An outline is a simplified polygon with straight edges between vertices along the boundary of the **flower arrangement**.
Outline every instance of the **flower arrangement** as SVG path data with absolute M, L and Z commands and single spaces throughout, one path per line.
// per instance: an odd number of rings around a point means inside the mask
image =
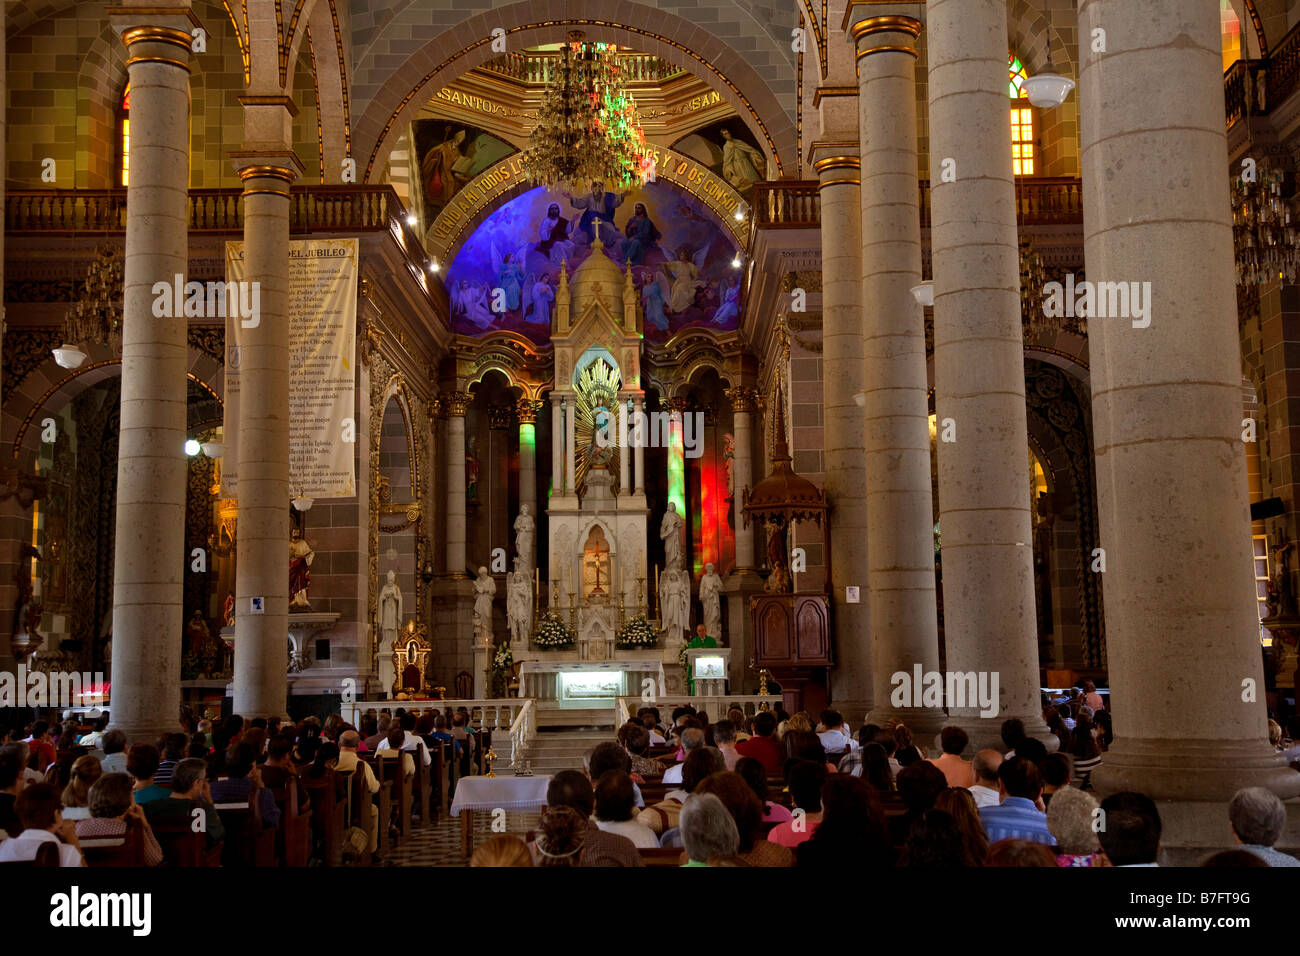
M 576 635 L 573 630 L 564 623 L 555 609 L 549 608 L 543 615 L 533 636 L 533 643 L 537 648 L 558 649 L 572 646 L 576 641 Z
M 512 675 L 513 656 L 509 643 L 503 643 L 497 649 L 493 656 L 492 662 L 491 681 L 493 696 L 506 697 Z
M 620 649 L 652 648 L 658 645 L 658 634 L 643 613 L 639 613 L 620 628 L 616 636 L 616 647 Z

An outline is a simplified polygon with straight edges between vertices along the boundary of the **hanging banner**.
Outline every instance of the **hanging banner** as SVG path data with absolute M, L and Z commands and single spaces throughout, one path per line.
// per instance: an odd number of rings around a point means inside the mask
M 355 496 L 355 341 L 359 240 L 351 238 L 295 240 L 289 243 L 290 391 L 290 495 L 321 499 Z M 237 496 L 239 452 L 240 344 L 248 319 L 232 313 L 226 317 L 225 450 L 222 462 L 221 497 L 230 499 Z M 245 277 L 244 242 L 226 243 L 226 281 L 240 284 Z

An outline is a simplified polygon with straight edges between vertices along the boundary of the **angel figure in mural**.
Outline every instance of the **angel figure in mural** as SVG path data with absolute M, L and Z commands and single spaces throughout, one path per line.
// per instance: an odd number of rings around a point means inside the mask
M 692 307 L 697 290 L 706 285 L 698 277 L 707 255 L 707 247 L 703 247 L 692 257 L 687 247 L 679 249 L 675 260 L 664 262 L 662 268 L 671 280 L 671 293 L 669 299 L 669 310 L 679 314 Z
M 720 132 L 723 140 L 723 176 L 739 192 L 746 192 L 757 182 L 765 179 L 766 160 L 762 153 L 753 146 L 734 137 L 728 129 L 724 128 Z
M 738 319 L 739 315 L 740 282 L 739 276 L 733 273 L 724 282 L 720 282 L 718 292 L 721 303 L 711 319 L 713 323 L 719 325 L 725 325 Z
M 662 272 L 656 274 L 653 278 L 646 282 L 642 290 L 642 297 L 645 320 L 648 325 L 660 331 L 667 331 L 669 327 L 669 321 L 665 311 L 665 303 L 671 295 L 671 290 L 667 276 Z
M 527 251 L 526 245 L 513 252 L 506 252 L 503 257 L 493 242 L 491 249 L 493 272 L 498 278 L 498 286 L 504 293 L 504 311 L 518 311 L 521 306 L 525 275 L 523 264 Z M 491 305 L 495 310 L 498 304 L 495 300 Z
M 634 207 L 634 213 L 625 227 L 620 259 L 636 266 L 643 265 L 645 256 L 661 238 L 661 234 L 650 218 L 645 203 L 637 202 Z
M 572 259 L 574 244 L 570 237 L 571 225 L 570 220 L 562 216 L 559 203 L 551 202 L 548 207 L 546 216 L 539 225 L 538 230 L 540 240 L 536 248 L 539 253 L 547 257 L 553 266 L 559 267 L 564 260 Z
M 552 318 L 552 310 L 555 299 L 555 291 L 551 284 L 550 277 L 544 274 L 539 276 L 532 272 L 525 283 L 524 300 L 524 321 L 550 325 Z
M 453 316 L 462 318 L 480 328 L 488 328 L 493 324 L 494 318 L 488 306 L 484 287 L 479 285 L 471 285 L 468 279 L 462 278 L 451 296 Z

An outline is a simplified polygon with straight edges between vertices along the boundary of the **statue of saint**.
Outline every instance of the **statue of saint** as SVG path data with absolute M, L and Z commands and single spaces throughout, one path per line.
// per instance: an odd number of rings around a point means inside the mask
M 722 635 L 722 620 L 721 607 L 722 579 L 716 572 L 714 563 L 706 563 L 705 572 L 701 579 L 699 587 L 699 596 L 703 610 L 703 626 L 708 635 L 721 641 Z
M 496 593 L 496 584 L 486 567 L 480 567 L 473 585 L 476 597 L 473 610 L 475 635 L 483 644 L 492 643 L 492 603 Z
M 533 598 L 532 593 L 532 578 L 529 573 L 525 559 L 516 556 L 515 561 L 515 570 L 507 575 L 507 614 L 509 626 L 510 640 L 526 647 L 530 635 Z
M 671 643 L 680 642 L 683 632 L 689 631 L 689 619 L 690 603 L 689 580 L 686 572 L 680 569 L 673 569 L 663 572 L 660 581 L 660 600 L 663 628 L 667 640 Z
M 314 559 L 314 552 L 298 528 L 292 528 L 289 546 L 290 565 L 289 570 L 289 598 L 290 610 L 299 609 L 310 610 L 307 591 L 310 581 L 309 567 Z
M 401 591 L 396 582 L 396 572 L 390 569 L 387 573 L 387 582 L 380 593 L 378 601 L 378 623 L 380 634 L 380 642 L 378 652 L 378 674 L 380 685 L 385 693 L 392 694 L 396 678 L 396 672 L 392 657 L 396 636 L 400 627 L 403 600 Z
M 525 574 L 533 568 L 533 554 L 535 535 L 535 520 L 531 515 L 531 508 L 527 503 L 520 505 L 520 512 L 515 521 L 513 527 L 516 533 L 516 555 L 523 560 L 523 570 Z
M 682 543 L 681 539 L 683 524 L 682 516 L 677 512 L 675 503 L 670 501 L 661 524 L 660 535 L 664 542 L 665 552 L 665 572 L 682 569 Z
M 790 578 L 783 562 L 777 560 L 764 583 L 764 592 L 769 593 L 787 593 L 790 589 Z

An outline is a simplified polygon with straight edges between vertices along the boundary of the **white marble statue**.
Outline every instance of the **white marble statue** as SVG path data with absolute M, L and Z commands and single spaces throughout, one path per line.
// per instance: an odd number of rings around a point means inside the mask
M 682 569 L 682 537 L 683 519 L 676 509 L 675 503 L 670 501 L 661 524 L 660 535 L 664 542 L 665 552 L 665 572 Z
M 517 556 L 514 560 L 515 570 L 507 575 L 507 615 L 509 624 L 510 640 L 522 647 L 526 647 L 530 636 L 533 599 L 532 590 L 533 580 L 529 572 L 526 559 Z
M 496 584 L 486 567 L 480 567 L 474 583 L 475 600 L 473 614 L 475 637 L 485 644 L 492 644 L 492 605 L 496 592 Z
M 680 643 L 683 634 L 689 630 L 690 601 L 690 589 L 689 578 L 686 572 L 680 569 L 671 569 L 663 572 L 660 579 L 660 599 L 663 628 L 667 642 Z
M 715 638 L 721 646 L 723 642 L 721 604 L 722 580 L 715 570 L 714 563 L 706 563 L 705 572 L 701 579 L 699 587 L 699 596 L 703 610 L 703 621 L 707 635 Z
M 387 573 L 387 582 L 380 593 L 378 601 L 378 624 L 380 635 L 380 642 L 378 652 L 378 675 L 380 686 L 385 694 L 392 694 L 396 678 L 396 672 L 392 657 L 396 638 L 400 626 L 403 599 L 401 591 L 396 582 L 396 572 L 390 569 Z
M 520 512 L 515 521 L 513 527 L 516 534 L 516 555 L 523 560 L 523 570 L 526 575 L 533 568 L 533 560 L 535 533 L 535 520 L 531 515 L 531 507 L 527 504 L 521 504 Z

